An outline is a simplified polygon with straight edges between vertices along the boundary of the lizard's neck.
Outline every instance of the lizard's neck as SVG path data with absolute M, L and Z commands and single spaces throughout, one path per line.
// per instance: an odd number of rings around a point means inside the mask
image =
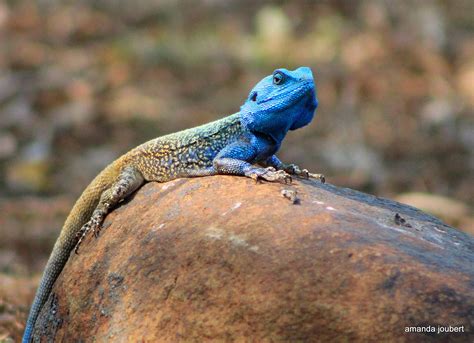
M 252 113 L 252 115 L 247 115 L 247 113 L 240 112 L 240 121 L 243 131 L 256 136 L 261 137 L 269 141 L 273 145 L 280 146 L 290 128 L 290 122 L 276 119 L 272 120 L 271 116 L 284 116 L 287 114 L 283 112 L 276 113 L 274 114 L 261 111 L 263 112 Z

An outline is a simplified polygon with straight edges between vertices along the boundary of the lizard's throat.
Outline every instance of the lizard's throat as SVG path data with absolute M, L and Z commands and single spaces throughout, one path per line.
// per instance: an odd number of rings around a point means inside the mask
M 287 114 L 283 112 L 276 113 L 262 112 L 256 112 L 254 113 L 241 113 L 241 123 L 244 128 L 251 133 L 269 138 L 276 144 L 280 144 L 283 140 L 290 128 L 292 122 L 287 120 L 288 118 Z

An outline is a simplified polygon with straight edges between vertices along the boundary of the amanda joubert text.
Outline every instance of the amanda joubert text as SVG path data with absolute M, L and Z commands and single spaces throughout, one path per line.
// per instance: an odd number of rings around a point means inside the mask
M 461 333 L 465 332 L 464 327 L 464 325 L 456 326 L 450 326 L 452 325 L 444 326 L 439 325 L 437 326 L 409 326 L 405 327 L 405 332 L 408 333 L 434 333 L 438 334 L 447 333 Z

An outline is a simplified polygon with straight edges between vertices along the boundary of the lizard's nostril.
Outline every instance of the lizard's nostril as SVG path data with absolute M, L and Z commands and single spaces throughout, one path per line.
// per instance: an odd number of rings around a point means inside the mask
M 257 99 L 257 92 L 255 92 L 251 95 L 250 100 L 252 101 L 256 101 Z

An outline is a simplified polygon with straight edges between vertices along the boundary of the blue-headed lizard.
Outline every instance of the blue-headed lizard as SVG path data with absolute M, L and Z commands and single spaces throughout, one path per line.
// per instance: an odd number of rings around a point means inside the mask
M 310 123 L 318 104 L 312 72 L 308 67 L 301 67 L 293 71 L 278 69 L 272 74 L 262 79 L 252 90 L 239 112 L 219 120 L 197 127 L 160 137 L 147 142 L 133 149 L 110 164 L 89 184 L 77 201 L 68 216 L 47 263 L 30 312 L 22 342 L 30 342 L 34 325 L 41 309 L 48 297 L 55 281 L 66 263 L 72 250 L 76 251 L 87 233 L 91 232 L 97 236 L 104 218 L 114 207 L 146 182 L 165 182 L 182 177 L 209 176 L 219 174 L 228 174 L 244 176 L 259 180 L 283 182 L 291 181 L 291 175 L 320 178 L 324 183 L 324 177 L 319 174 L 313 174 L 292 164 L 284 164 L 275 155 L 288 131 L 300 128 Z

